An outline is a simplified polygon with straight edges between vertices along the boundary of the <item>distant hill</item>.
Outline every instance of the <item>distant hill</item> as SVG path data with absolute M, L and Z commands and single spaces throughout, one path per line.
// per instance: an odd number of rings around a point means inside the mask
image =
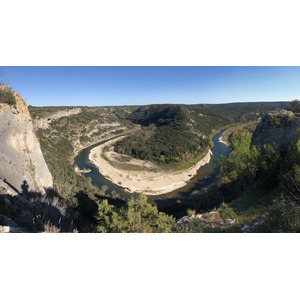
M 196 104 L 193 106 L 208 107 L 228 108 L 239 108 L 237 109 L 244 108 L 255 108 L 253 107 L 260 108 L 273 108 L 271 107 L 285 108 L 288 106 L 289 102 L 283 101 L 275 101 L 273 102 L 238 102 L 219 104 Z
M 171 162 L 183 162 L 204 153 L 207 149 L 210 143 L 209 138 L 212 134 L 230 124 L 247 122 L 257 120 L 263 115 L 270 110 L 287 107 L 287 103 L 283 102 L 273 102 L 271 103 L 241 103 L 219 104 L 179 105 L 168 104 L 143 106 L 139 107 L 128 116 L 127 119 L 137 124 L 146 126 L 140 133 L 126 138 L 120 141 L 115 144 L 115 150 L 120 153 L 130 155 L 136 158 L 168 163 Z

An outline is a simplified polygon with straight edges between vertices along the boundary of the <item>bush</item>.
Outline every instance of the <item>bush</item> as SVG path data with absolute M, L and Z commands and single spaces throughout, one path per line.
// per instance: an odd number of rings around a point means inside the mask
M 176 232 L 175 221 L 173 217 L 158 211 L 157 207 L 148 203 L 147 197 L 142 194 L 136 199 L 131 198 L 125 206 L 118 208 L 108 203 L 108 200 L 97 201 L 98 207 L 98 215 L 96 216 L 97 224 L 97 232 L 113 232 L 149 233 L 151 232 L 156 233 Z
M 10 88 L 2 85 L 0 83 L 0 103 L 5 103 L 11 105 L 15 105 L 16 102 L 15 97 L 12 92 Z
M 257 227 L 255 231 L 260 232 L 268 232 L 272 233 L 274 232 L 279 233 L 296 232 L 300 232 L 300 207 L 295 203 L 288 197 L 284 197 L 281 199 L 276 199 L 274 203 L 270 208 L 264 221 L 261 225 Z
M 293 99 L 289 105 L 288 104 L 288 109 L 293 112 L 296 113 L 300 113 L 300 101 L 297 99 L 294 100 Z
M 229 219 L 228 218 L 232 219 L 235 215 L 235 214 L 234 210 L 228 207 L 224 207 L 224 205 L 219 211 L 220 216 L 225 219 Z
M 188 209 L 187 208 L 187 212 L 188 216 L 196 215 L 196 210 Z

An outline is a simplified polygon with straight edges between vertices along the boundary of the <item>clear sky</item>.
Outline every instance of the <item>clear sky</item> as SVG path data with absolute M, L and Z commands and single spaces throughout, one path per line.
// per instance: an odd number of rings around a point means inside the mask
M 300 67 L 4 67 L 0 67 L 0 81 L 9 85 L 25 99 L 28 105 L 38 106 L 61 105 L 78 106 L 129 105 L 140 105 L 158 103 L 180 103 L 185 104 L 208 103 L 226 103 L 231 102 L 292 100 L 300 98 Z

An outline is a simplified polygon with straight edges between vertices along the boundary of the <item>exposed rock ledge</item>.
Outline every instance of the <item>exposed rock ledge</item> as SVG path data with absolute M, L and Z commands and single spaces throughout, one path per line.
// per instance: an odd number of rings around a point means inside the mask
M 33 124 L 34 131 L 36 131 L 40 128 L 42 129 L 46 129 L 48 128 L 50 123 L 54 120 L 56 120 L 63 117 L 69 116 L 80 113 L 81 112 L 81 108 L 75 108 L 68 110 L 60 111 L 45 118 L 38 119 L 34 120 L 34 126 Z
M 252 143 L 259 148 L 262 149 L 265 144 L 269 144 L 280 151 L 286 150 L 290 143 L 296 140 L 297 134 L 296 135 L 297 130 L 300 126 L 300 117 L 297 117 L 293 112 L 284 110 L 278 110 L 267 113 L 262 119 L 258 125 L 252 137 Z

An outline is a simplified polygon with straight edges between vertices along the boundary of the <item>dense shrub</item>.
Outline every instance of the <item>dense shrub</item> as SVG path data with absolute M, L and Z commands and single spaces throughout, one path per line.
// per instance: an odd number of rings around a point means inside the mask
M 164 213 L 158 211 L 157 207 L 152 205 L 147 202 L 147 197 L 141 194 L 137 199 L 131 198 L 126 205 L 119 208 L 109 204 L 107 200 L 102 201 L 98 201 L 97 228 L 97 232 L 117 232 L 148 233 L 152 232 L 157 233 L 176 232 L 175 222 L 174 218 Z
M 288 109 L 295 113 L 300 113 L 300 101 L 297 99 L 294 100 L 293 99 L 289 105 L 288 104 Z
M 0 103 L 5 103 L 11 105 L 15 105 L 16 102 L 15 97 L 12 92 L 10 88 L 6 86 L 4 86 L 0 84 Z
M 284 197 L 281 199 L 276 199 L 273 204 L 269 209 L 261 225 L 259 225 L 254 231 L 261 232 L 276 232 L 280 233 L 289 232 L 300 232 L 300 206 L 295 203 L 290 197 Z
M 221 217 L 226 219 L 230 218 L 232 219 L 235 215 L 235 213 L 233 209 L 229 207 L 222 207 L 219 211 Z

